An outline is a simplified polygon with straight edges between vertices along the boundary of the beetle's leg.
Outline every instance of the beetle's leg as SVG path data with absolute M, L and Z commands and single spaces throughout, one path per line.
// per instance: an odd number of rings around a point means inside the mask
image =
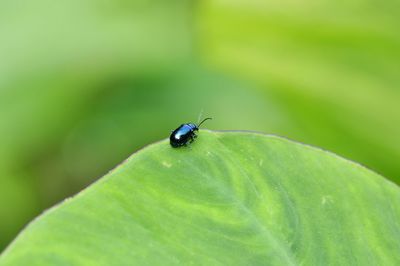
M 197 136 L 195 135 L 197 134 L 193 134 L 190 136 L 189 143 L 189 144 L 193 142 Z
M 190 149 L 191 149 L 191 145 L 188 145 L 192 142 L 190 139 L 190 141 L 184 144 L 184 146 Z

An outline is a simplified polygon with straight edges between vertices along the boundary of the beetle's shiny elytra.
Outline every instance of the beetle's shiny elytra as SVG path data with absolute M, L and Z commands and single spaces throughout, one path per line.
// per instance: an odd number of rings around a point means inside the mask
M 199 129 L 200 125 L 207 120 L 211 119 L 213 118 L 206 118 L 197 125 L 193 123 L 189 123 L 180 125 L 177 129 L 174 130 L 170 136 L 170 142 L 171 146 L 175 148 L 188 145 L 189 143 L 193 142 L 196 137 L 197 137 L 196 133 Z

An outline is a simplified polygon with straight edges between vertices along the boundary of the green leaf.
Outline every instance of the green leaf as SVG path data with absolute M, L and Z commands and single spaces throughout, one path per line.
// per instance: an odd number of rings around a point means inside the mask
M 324 151 L 273 136 L 244 132 L 214 132 L 201 130 L 198 139 L 188 147 L 177 149 L 170 148 L 167 140 L 151 145 L 135 154 L 125 162 L 86 190 L 48 211 L 28 226 L 0 257 L 1 265 L 241 265 L 328 265 L 396 265 L 400 264 L 398 253 L 400 249 L 400 191 L 397 186 L 363 167 Z

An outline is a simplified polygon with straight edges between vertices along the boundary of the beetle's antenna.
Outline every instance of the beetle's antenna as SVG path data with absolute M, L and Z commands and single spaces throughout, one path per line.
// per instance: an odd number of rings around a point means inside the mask
M 213 118 L 208 117 L 210 118 L 206 118 L 200 122 L 197 126 L 198 127 L 200 127 L 201 124 L 207 120 L 211 120 Z
M 202 108 L 199 114 L 198 118 L 197 123 L 199 123 L 203 114 L 204 109 Z

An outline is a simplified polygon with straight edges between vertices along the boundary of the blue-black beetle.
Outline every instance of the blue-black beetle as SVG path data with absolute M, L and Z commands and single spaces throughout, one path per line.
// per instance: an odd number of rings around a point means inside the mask
M 180 125 L 180 126 L 171 133 L 170 138 L 170 145 L 175 148 L 183 146 L 185 146 L 190 143 L 194 141 L 194 140 L 197 136 L 195 132 L 199 130 L 200 125 L 207 120 L 211 119 L 213 118 L 206 118 L 203 120 L 197 125 L 193 123 L 189 123 Z

